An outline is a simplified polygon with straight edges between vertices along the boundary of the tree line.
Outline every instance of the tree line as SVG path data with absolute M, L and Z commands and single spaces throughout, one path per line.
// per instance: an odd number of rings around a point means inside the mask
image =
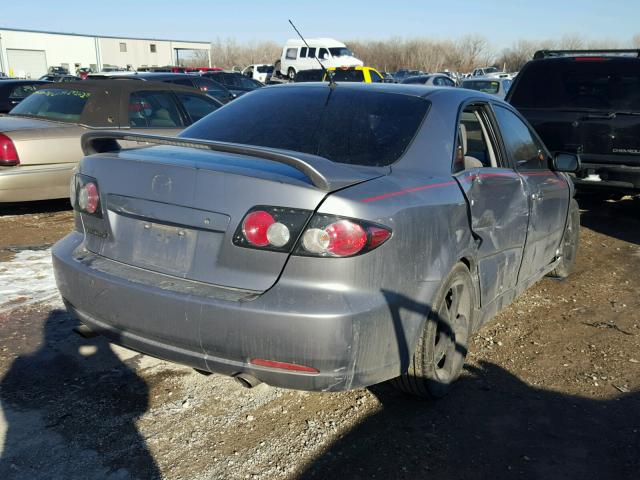
M 366 65 L 373 66 L 382 71 L 393 72 L 403 68 L 433 72 L 442 71 L 446 69 L 459 72 L 469 72 L 477 67 L 494 65 L 509 72 L 517 71 L 529 60 L 533 57 L 534 52 L 541 49 L 585 49 L 640 48 L 640 33 L 626 43 L 613 40 L 589 40 L 577 35 L 568 35 L 558 39 L 534 40 L 518 40 L 508 47 L 498 50 L 493 47 L 487 38 L 476 34 L 472 34 L 453 40 L 438 40 L 426 38 L 407 38 L 394 37 L 383 40 L 354 40 L 344 42 Z M 283 46 L 271 41 L 240 43 L 233 38 L 219 39 L 211 43 L 211 65 L 227 69 L 245 66 L 256 63 L 273 64 L 280 56 Z M 191 61 L 202 63 L 203 58 L 195 58 Z

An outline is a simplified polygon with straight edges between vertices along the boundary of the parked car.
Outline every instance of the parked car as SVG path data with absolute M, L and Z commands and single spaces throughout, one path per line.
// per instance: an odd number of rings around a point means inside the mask
M 248 386 L 262 382 L 286 388 L 331 391 L 357 388 L 395 378 L 398 388 L 415 395 L 444 396 L 462 369 L 471 333 L 544 275 L 568 276 L 578 247 L 579 212 L 566 171 L 574 171 L 579 161 L 574 154 L 551 154 L 514 108 L 494 97 L 463 89 L 435 89 L 409 85 L 344 83 L 336 85 L 302 83 L 267 87 L 222 108 L 175 137 L 130 136 L 127 132 L 92 132 L 82 137 L 85 154 L 74 181 L 75 230 L 52 248 L 56 282 L 69 312 L 91 329 L 126 347 L 206 371 L 232 375 Z M 160 144 L 146 149 L 121 150 L 117 142 L 135 140 Z M 277 110 L 279 122 L 263 122 Z
M 474 90 L 489 94 L 494 95 L 502 99 L 504 99 L 511 86 L 512 82 L 510 78 L 486 77 L 476 77 L 472 76 L 463 80 L 461 86 L 462 88 Z
M 384 72 L 380 72 L 383 77 L 383 83 L 396 83 L 395 80 L 395 79 L 391 73 L 382 71 Z
M 347 48 L 345 44 L 336 40 L 329 38 L 309 38 L 306 43 L 299 39 L 291 39 L 287 41 L 282 51 L 280 67 L 279 70 L 291 80 L 295 79 L 296 75 L 299 71 L 318 68 L 318 61 L 320 61 L 325 68 L 351 66 L 362 66 L 363 62 L 355 57 L 355 55 Z
M 268 83 L 273 73 L 274 69 L 274 65 L 264 64 L 253 64 L 245 68 L 241 73 L 246 76 L 260 82 L 264 84 Z
M 239 96 L 256 89 L 264 86 L 262 83 L 247 77 L 239 72 L 216 71 L 214 72 L 204 72 L 202 76 L 210 79 L 226 87 L 234 95 Z
M 334 81 L 339 82 L 352 82 L 375 83 L 383 83 L 383 76 L 375 69 L 371 67 L 358 66 L 354 67 L 343 67 L 337 68 L 333 67 L 326 69 L 333 77 Z
M 477 68 L 472 72 L 471 77 L 490 77 L 507 78 L 511 78 L 511 74 L 507 72 L 501 71 L 495 67 L 480 67 L 482 68 Z
M 218 108 L 221 104 L 208 96 L 191 88 L 164 83 L 111 80 L 93 81 L 87 80 L 82 82 L 50 84 L 39 89 L 26 98 L 7 115 L 0 117 L 0 202 L 14 202 L 68 197 L 70 177 L 82 156 L 80 140 L 82 134 L 93 129 L 123 129 L 141 132 L 174 134 Z
M 67 75 L 70 73 L 68 69 L 68 68 L 60 66 L 52 66 L 48 68 L 48 73 L 52 75 Z
M 397 71 L 394 75 L 395 83 L 402 83 L 402 81 L 406 78 L 413 76 L 418 76 L 425 75 L 428 73 L 418 70 L 410 70 L 402 69 Z
M 580 154 L 582 158 L 582 168 L 574 180 L 579 189 L 597 189 L 612 192 L 637 194 L 640 189 L 640 50 L 622 51 L 541 51 L 536 54 L 536 59 L 526 64 L 516 78 L 507 98 L 510 103 L 520 110 L 550 147 Z
M 433 74 L 429 75 L 425 75 L 408 77 L 404 79 L 401 83 L 406 84 L 418 84 L 430 86 L 434 86 L 455 87 L 456 85 L 454 81 L 447 75 L 443 74 Z
M 121 76 L 119 75 L 112 75 L 104 76 L 101 78 L 162 82 L 170 83 L 195 88 L 199 90 L 223 104 L 227 103 L 236 97 L 229 89 L 209 78 L 198 75 L 170 73 L 142 72 L 138 72 L 134 74 Z M 97 75 L 90 78 L 99 79 Z
M 40 77 L 39 80 L 51 82 L 76 82 L 84 79 L 74 75 L 54 74 L 48 74 Z
M 0 113 L 7 113 L 17 105 L 25 98 L 32 93 L 39 87 L 51 83 L 49 82 L 34 80 L 18 80 L 8 79 L 0 81 Z

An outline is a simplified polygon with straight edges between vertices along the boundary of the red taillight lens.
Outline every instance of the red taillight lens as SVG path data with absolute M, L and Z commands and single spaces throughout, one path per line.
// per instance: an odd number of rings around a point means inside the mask
M 20 163 L 17 151 L 13 142 L 10 138 L 5 135 L 0 134 L 0 166 L 14 166 Z
M 295 252 L 296 255 L 330 257 L 348 257 L 368 252 L 382 245 L 391 235 L 391 231 L 384 227 L 375 225 L 369 222 L 353 219 L 347 219 L 335 216 L 316 214 L 303 234 L 299 245 Z
M 233 238 L 233 243 L 237 246 L 283 252 L 290 252 L 311 215 L 312 211 L 269 206 L 257 206 L 250 210 L 237 228 Z
M 99 195 L 97 187 L 95 183 L 89 182 L 84 185 L 80 190 L 78 194 L 78 204 L 80 208 L 88 213 L 92 214 L 96 212 L 99 202 Z
M 100 217 L 102 216 L 100 205 L 100 196 L 97 182 L 94 178 L 81 174 L 76 174 L 72 182 L 70 195 L 72 206 L 78 211 Z
M 251 359 L 250 362 L 253 365 L 264 367 L 281 369 L 300 372 L 318 374 L 319 370 L 315 368 L 297 364 L 261 359 Z
M 338 256 L 348 256 L 356 254 L 363 249 L 367 241 L 367 235 L 364 229 L 356 223 L 346 220 L 342 220 L 329 225 L 324 229 L 329 237 L 329 243 L 326 250 L 333 255 Z
M 275 220 L 271 214 L 265 211 L 259 210 L 251 213 L 245 217 L 242 226 L 242 231 L 247 241 L 252 245 L 262 247 L 270 244 L 267 234 L 269 227 L 275 223 Z

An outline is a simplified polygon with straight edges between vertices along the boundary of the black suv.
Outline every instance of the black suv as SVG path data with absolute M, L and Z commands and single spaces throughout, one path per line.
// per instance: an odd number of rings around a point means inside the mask
M 638 193 L 640 189 L 640 50 L 572 51 L 537 51 L 533 60 L 527 63 L 517 76 L 505 100 L 517 108 L 533 126 L 551 151 L 563 151 L 581 154 L 582 168 L 576 175 L 575 183 L 581 190 L 591 186 L 613 188 L 621 193 Z

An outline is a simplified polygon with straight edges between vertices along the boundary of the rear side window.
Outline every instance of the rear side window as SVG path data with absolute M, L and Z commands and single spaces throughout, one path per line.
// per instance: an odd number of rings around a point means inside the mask
M 516 107 L 533 108 L 569 108 L 614 111 L 640 111 L 640 60 L 614 59 L 598 60 L 567 60 L 533 61 L 522 71 L 509 101 Z
M 337 69 L 333 71 L 333 76 L 335 81 L 350 82 L 364 82 L 364 74 L 362 70 L 350 69 Z
M 210 113 L 218 108 L 218 105 L 213 102 L 215 101 L 208 100 L 197 95 L 185 93 L 176 93 L 176 95 L 188 114 L 192 121 L 195 122 L 203 118 Z
M 503 107 L 495 106 L 496 117 L 501 131 L 505 146 L 513 162 L 518 170 L 541 170 L 547 168 L 545 155 L 541 147 L 538 143 L 525 123 L 520 120 L 515 114 Z
M 376 83 L 381 83 L 383 80 L 381 76 L 375 71 L 374 70 L 370 70 L 369 73 L 371 78 L 371 82 Z
M 37 90 L 27 97 L 11 111 L 11 114 L 35 116 L 35 117 L 53 120 L 79 123 L 83 111 L 88 99 L 91 97 L 91 92 L 77 89 L 47 88 L 45 89 Z
M 131 93 L 128 106 L 129 114 L 129 125 L 133 128 L 181 128 L 183 124 L 178 108 L 170 92 L 154 91 L 141 91 Z
M 424 84 L 428 81 L 429 77 L 410 77 L 405 79 L 402 83 L 405 84 Z
M 297 151 L 321 156 L 340 163 L 373 166 L 384 166 L 395 162 L 404 152 L 415 135 L 431 104 L 425 98 L 364 90 L 356 91 L 322 86 L 307 88 L 298 87 L 260 90 L 232 102 L 223 108 L 184 131 L 180 136 L 184 137 L 237 143 Z

